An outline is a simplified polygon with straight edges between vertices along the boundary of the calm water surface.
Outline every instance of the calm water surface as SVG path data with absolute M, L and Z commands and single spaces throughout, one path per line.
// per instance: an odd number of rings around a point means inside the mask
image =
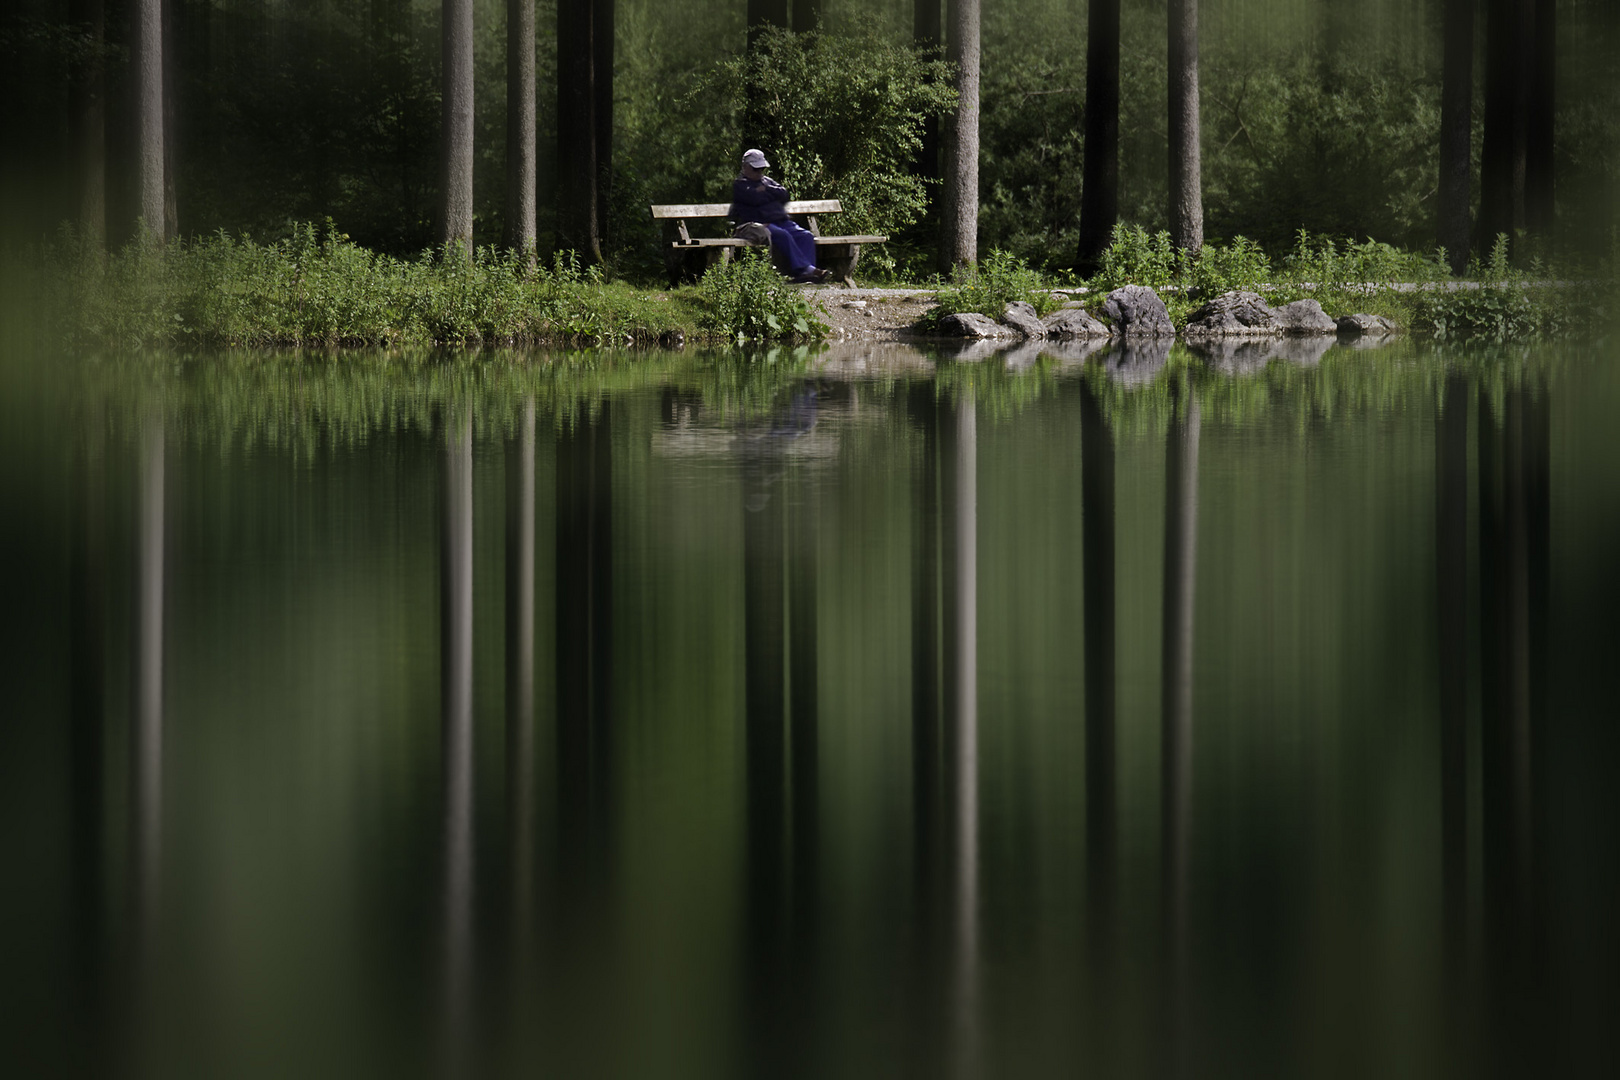
M 897 346 L 808 356 L 484 355 L 467 364 L 385 356 L 159 358 L 7 385 L 0 448 L 4 565 L 0 699 L 0 1025 L 19 1075 L 1110 1076 L 1598 1075 L 1620 1071 L 1611 1030 L 1620 1002 L 1620 803 L 1613 675 L 1620 638 L 1620 368 L 1614 347 L 1443 352 L 1402 343 L 1384 350 L 935 357 Z

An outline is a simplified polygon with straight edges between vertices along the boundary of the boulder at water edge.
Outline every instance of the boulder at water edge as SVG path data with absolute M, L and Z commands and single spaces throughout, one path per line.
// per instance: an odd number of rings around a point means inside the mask
M 1044 338 L 1047 330 L 1032 305 L 1024 301 L 1010 301 L 1005 308 L 1002 322 L 1026 338 Z
M 946 315 L 939 324 L 940 333 L 947 336 L 975 339 L 996 338 L 1013 336 L 1013 331 L 985 315 L 969 312 Z
M 1174 336 L 1175 330 L 1164 304 L 1152 288 L 1140 286 L 1124 286 L 1109 293 L 1104 302 L 1103 313 L 1112 323 L 1119 334 L 1126 337 L 1151 336 Z
M 1319 303 L 1312 299 L 1303 299 L 1271 310 L 1281 332 L 1287 334 L 1333 334 L 1337 328 L 1333 320 L 1325 314 Z
M 1061 340 L 1103 338 L 1112 336 L 1109 328 L 1080 307 L 1064 308 L 1043 320 L 1047 337 Z
M 1336 322 L 1338 334 L 1345 336 L 1385 336 L 1396 332 L 1396 325 L 1390 320 L 1381 316 L 1359 313 L 1340 317 Z
M 1280 332 L 1275 316 L 1262 297 L 1252 292 L 1234 291 L 1219 295 L 1190 314 L 1184 331 L 1187 338 L 1221 337 L 1252 337 L 1271 336 Z

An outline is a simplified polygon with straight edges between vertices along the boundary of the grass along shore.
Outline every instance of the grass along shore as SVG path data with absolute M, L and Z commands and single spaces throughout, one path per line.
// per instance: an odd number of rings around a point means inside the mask
M 519 254 L 484 247 L 470 259 L 431 250 L 407 260 L 363 249 L 334 229 L 300 225 L 284 240 L 264 244 L 222 234 L 156 247 L 136 244 L 108 255 L 68 231 L 53 246 L 30 253 L 31 311 L 69 348 L 224 347 L 513 344 L 526 345 L 728 343 L 820 340 L 829 330 L 811 290 L 787 285 L 760 256 L 715 267 L 697 284 L 658 290 L 610 279 L 564 255 L 539 266 Z M 1384 316 L 1406 329 L 1444 339 L 1520 340 L 1598 332 L 1612 323 L 1615 291 L 1610 281 L 1582 287 L 1551 281 L 1539 265 L 1521 273 L 1508 264 L 1504 239 L 1466 281 L 1453 280 L 1436 258 L 1401 252 L 1381 244 L 1344 245 L 1300 232 L 1295 250 L 1277 264 L 1246 239 L 1205 247 L 1196 259 L 1173 250 L 1167 236 L 1121 226 L 1099 273 L 1089 280 L 1042 275 L 1009 254 L 991 251 L 972 272 L 908 286 L 933 292 L 935 305 L 917 329 L 924 334 L 945 313 L 974 311 L 997 317 L 1010 300 L 1028 300 L 1044 313 L 1073 298 L 1095 309 L 1109 290 L 1127 283 L 1157 288 L 1178 328 L 1203 300 L 1236 289 L 1260 292 L 1273 306 L 1312 297 L 1332 316 L 1361 312 Z

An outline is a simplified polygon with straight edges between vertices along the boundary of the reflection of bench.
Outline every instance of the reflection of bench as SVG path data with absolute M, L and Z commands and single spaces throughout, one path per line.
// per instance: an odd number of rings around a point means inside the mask
M 687 221 L 711 219 L 726 221 L 730 207 L 728 203 L 708 204 L 655 204 L 650 207 L 653 220 L 673 222 L 676 235 L 671 244 L 669 261 L 672 278 L 679 275 L 689 256 L 701 253 L 704 267 L 729 260 L 733 249 L 752 246 L 749 241 L 729 236 L 717 237 L 693 237 L 688 230 Z M 791 216 L 805 215 L 806 227 L 816 238 L 818 265 L 830 271 L 833 276 L 854 288 L 853 273 L 863 244 L 886 242 L 887 236 L 874 235 L 821 236 L 817 215 L 842 213 L 841 202 L 833 200 L 789 201 L 785 211 Z

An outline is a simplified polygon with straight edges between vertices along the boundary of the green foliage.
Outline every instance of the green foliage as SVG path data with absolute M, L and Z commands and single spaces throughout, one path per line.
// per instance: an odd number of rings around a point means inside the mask
M 1043 315 L 1057 308 L 1062 301 L 1052 295 L 1043 276 L 1011 253 L 994 249 L 975 267 L 958 267 L 953 272 L 950 285 L 936 293 L 936 306 L 929 311 L 926 322 L 931 324 L 950 314 L 974 312 L 1000 319 L 1009 301 L 1022 300 L 1030 303 Z
M 1605 317 L 1601 291 L 1594 295 L 1592 282 L 1581 285 L 1543 280 L 1543 268 L 1534 264 L 1526 274 L 1510 265 L 1508 237 L 1499 234 L 1487 262 L 1473 266 L 1475 281 L 1448 287 L 1443 285 L 1423 291 L 1414 302 L 1413 325 L 1440 340 L 1482 339 L 1503 342 L 1560 336 L 1599 329 Z
M 817 32 L 798 34 L 772 28 L 760 34 L 750 53 L 716 65 L 698 78 L 695 93 L 718 93 L 732 104 L 731 130 L 739 153 L 746 128 L 750 128 L 795 199 L 839 198 L 844 204 L 839 231 L 892 235 L 920 218 L 927 207 L 927 186 L 913 169 L 926 117 L 943 115 L 955 105 L 955 93 L 947 81 L 948 65 L 868 33 L 848 35 Z M 881 263 L 880 252 L 865 256 Z
M 775 270 L 767 253 L 744 248 L 736 259 L 709 268 L 698 287 L 702 327 L 738 342 L 815 339 L 825 336 L 828 327 L 817 318 L 801 290 L 787 284 Z
M 532 267 L 524 256 L 501 249 L 479 246 L 469 260 L 458 248 L 425 251 L 415 259 L 401 259 L 361 248 L 330 225 L 322 236 L 310 224 L 294 226 L 288 238 L 267 245 L 222 233 L 161 248 L 139 241 L 106 258 L 71 229 L 41 258 L 47 273 L 44 315 L 77 347 L 348 345 L 655 339 L 668 330 L 697 333 L 697 315 L 686 294 L 648 294 L 604 281 L 599 269 L 583 269 L 571 256 L 557 255 L 549 267 Z

